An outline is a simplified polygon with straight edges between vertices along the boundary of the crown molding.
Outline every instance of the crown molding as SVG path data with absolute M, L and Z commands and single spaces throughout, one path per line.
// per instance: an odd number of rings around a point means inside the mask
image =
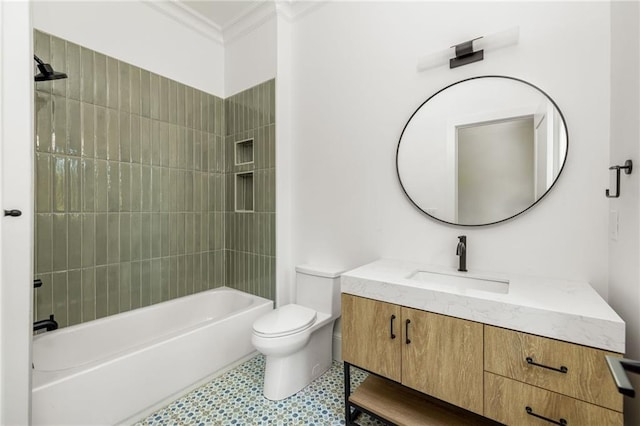
M 231 43 L 254 30 L 270 19 L 274 18 L 276 15 L 276 9 L 273 2 L 269 1 L 265 1 L 263 2 L 257 3 L 252 7 L 246 10 L 223 27 L 222 31 L 224 43 Z
M 224 43 L 222 28 L 212 21 L 203 15 L 175 0 L 164 1 L 150 0 L 143 0 L 143 3 L 190 29 L 195 31 L 213 41 L 223 45 Z
M 321 6 L 330 2 L 315 0 L 310 1 L 292 0 L 275 0 L 276 8 L 278 16 L 282 17 L 287 21 L 291 23 Z

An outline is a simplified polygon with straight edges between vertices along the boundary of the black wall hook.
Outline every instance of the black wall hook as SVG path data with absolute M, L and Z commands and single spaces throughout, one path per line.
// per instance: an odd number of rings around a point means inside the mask
M 624 170 L 627 175 L 632 173 L 633 165 L 632 160 L 628 159 L 630 160 L 626 160 L 623 166 L 615 165 L 617 166 L 611 166 L 608 170 L 616 170 L 616 186 L 614 195 L 610 195 L 610 191 L 608 188 L 606 191 L 606 198 L 618 198 L 620 195 L 620 169 Z

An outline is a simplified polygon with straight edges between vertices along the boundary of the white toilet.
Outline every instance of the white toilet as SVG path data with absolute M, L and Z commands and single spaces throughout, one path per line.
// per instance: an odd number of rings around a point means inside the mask
M 340 271 L 330 270 L 305 265 L 296 267 L 296 286 L 297 290 L 296 303 L 282 306 L 259 318 L 253 325 L 252 343 L 257 350 L 266 356 L 263 394 L 266 398 L 272 400 L 281 400 L 298 392 L 330 368 L 332 361 L 332 338 L 334 322 L 340 315 Z

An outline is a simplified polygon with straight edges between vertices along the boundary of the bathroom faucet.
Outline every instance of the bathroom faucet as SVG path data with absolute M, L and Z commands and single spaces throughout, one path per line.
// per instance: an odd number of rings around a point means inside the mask
M 34 322 L 33 326 L 33 330 L 34 332 L 42 329 L 46 329 L 46 331 L 50 331 L 55 330 L 58 328 L 58 323 L 54 320 L 54 316 L 55 315 L 51 314 L 48 319 Z
M 458 271 L 465 272 L 467 271 L 466 266 L 466 254 L 467 248 L 466 237 L 466 235 L 458 236 L 459 240 L 456 251 L 456 255 L 459 256 L 459 266 Z

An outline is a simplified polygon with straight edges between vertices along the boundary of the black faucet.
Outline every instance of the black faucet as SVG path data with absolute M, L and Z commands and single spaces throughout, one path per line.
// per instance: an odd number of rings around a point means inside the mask
M 48 319 L 34 322 L 33 326 L 33 330 L 34 332 L 42 329 L 46 329 L 46 331 L 50 331 L 55 330 L 58 328 L 58 323 L 54 320 L 54 316 L 55 315 L 51 314 Z
M 458 271 L 467 272 L 466 265 L 466 256 L 467 246 L 466 237 L 466 235 L 458 236 L 459 241 L 456 250 L 456 255 L 459 256 L 459 266 Z

